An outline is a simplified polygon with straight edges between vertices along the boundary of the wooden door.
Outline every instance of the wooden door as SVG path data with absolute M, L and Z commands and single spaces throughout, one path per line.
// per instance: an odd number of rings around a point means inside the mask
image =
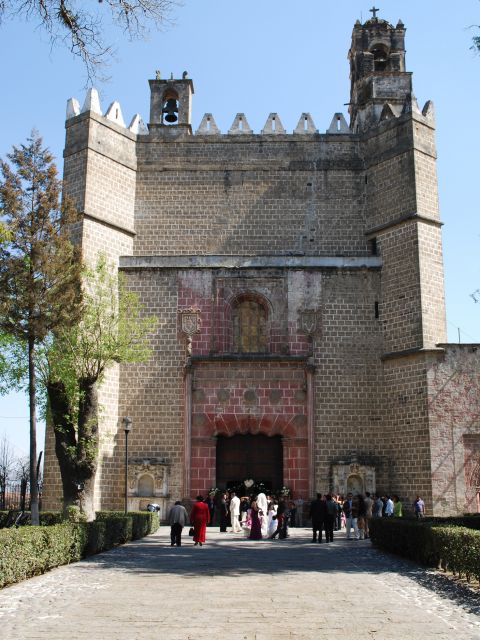
M 224 488 L 240 484 L 246 479 L 252 479 L 256 482 L 263 482 L 268 490 L 280 489 L 283 484 L 283 449 L 281 436 L 249 435 L 237 435 L 230 437 L 218 436 L 216 462 L 216 479 L 218 488 Z

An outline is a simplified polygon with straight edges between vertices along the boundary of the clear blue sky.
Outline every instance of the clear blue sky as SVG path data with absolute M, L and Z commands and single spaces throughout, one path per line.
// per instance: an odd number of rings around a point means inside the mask
M 245 112 L 254 131 L 259 133 L 270 111 L 278 112 L 287 130 L 293 130 L 302 111 L 310 112 L 320 133 L 326 130 L 335 111 L 345 111 L 349 96 L 349 70 L 347 57 L 354 20 L 367 20 L 372 3 L 359 0 L 303 0 L 291 3 L 286 0 L 243 0 L 239 2 L 220 0 L 185 0 L 182 7 L 175 10 L 176 24 L 162 32 L 152 32 L 147 41 L 129 43 L 119 31 L 110 33 L 118 54 L 108 70 L 110 81 L 99 86 L 104 113 L 112 100 L 119 100 L 127 124 L 137 111 L 148 121 L 149 103 L 148 79 L 160 68 L 163 77 L 187 71 L 194 82 L 193 125 L 195 130 L 205 112 L 212 112 L 222 132 L 227 132 L 237 112 Z M 439 183 L 444 245 L 449 341 L 458 341 L 458 326 L 462 342 L 480 342 L 479 309 L 469 295 L 480 286 L 480 222 L 478 213 L 480 128 L 478 118 L 480 99 L 480 57 L 469 50 L 473 32 L 467 27 L 480 22 L 480 2 L 473 0 L 452 3 L 441 0 L 381 0 L 379 16 L 395 24 L 400 17 L 407 27 L 407 69 L 413 73 L 415 91 L 420 107 L 430 98 L 436 106 Z M 0 105 L 0 154 L 3 158 L 13 145 L 24 141 L 33 127 L 37 128 L 61 165 L 66 100 L 73 96 L 83 103 L 85 78 L 81 63 L 60 47 L 51 50 L 48 38 L 37 29 L 35 23 L 5 22 L 0 28 L 0 51 L 2 86 Z M 25 397 L 13 395 L 0 399 L 0 437 L 4 432 L 20 453 L 28 451 L 28 413 Z

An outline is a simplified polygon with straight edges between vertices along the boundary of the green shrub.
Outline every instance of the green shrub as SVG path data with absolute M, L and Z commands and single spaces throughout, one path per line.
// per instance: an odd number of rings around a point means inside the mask
M 133 512 L 128 514 L 132 516 L 132 539 L 140 539 L 156 531 L 159 527 L 159 516 L 157 512 Z
M 87 539 L 85 525 L 62 524 L 45 527 L 26 526 L 19 528 L 5 529 L 0 532 L 0 587 L 43 573 L 55 567 L 79 560 L 83 555 Z
M 393 553 L 406 557 L 427 566 L 438 566 L 439 558 L 432 533 L 432 522 L 428 520 L 405 519 L 395 518 L 373 518 L 370 522 L 370 536 L 373 544 Z
M 443 568 L 447 569 L 460 576 L 465 575 L 469 580 L 472 576 L 480 581 L 480 532 L 465 527 L 447 526 L 433 526 L 432 531 L 434 542 L 440 558 L 440 563 Z
M 0 529 L 4 527 L 7 520 L 8 514 L 10 512 L 6 511 L 0 511 Z
M 122 544 L 132 539 L 132 518 L 124 515 L 112 515 L 107 517 L 99 519 L 99 521 L 105 522 L 105 548 L 109 549 L 119 544 Z
M 472 514 L 470 515 L 458 516 L 439 518 L 432 518 L 431 520 L 434 524 L 449 525 L 453 525 L 466 528 L 480 530 L 480 514 L 476 515 Z
M 130 511 L 126 517 L 131 518 L 132 522 L 132 539 L 139 539 L 156 531 L 160 527 L 159 518 L 159 514 L 156 512 L 134 511 Z M 96 513 L 96 521 L 107 520 L 112 517 L 125 517 L 125 513 L 120 511 L 100 511 Z
M 106 521 L 96 521 L 88 522 L 88 540 L 86 548 L 86 554 L 95 554 L 105 550 L 106 548 Z
M 79 506 L 75 505 L 68 505 L 66 509 L 66 520 L 73 523 L 83 523 L 87 522 L 87 518 L 86 514 L 81 511 Z
M 56 512 L 40 511 L 40 524 L 44 526 L 49 526 L 57 524 L 60 524 L 64 522 L 64 517 L 62 512 L 54 511 Z
M 372 541 L 375 545 L 393 553 L 406 557 L 428 566 L 440 566 L 468 579 L 472 577 L 480 580 L 480 531 L 470 528 L 457 526 L 451 522 L 466 518 L 455 518 L 412 520 L 403 520 L 390 518 L 372 519 L 370 526 L 370 533 Z M 467 520 L 476 518 L 473 516 Z
M 95 522 L 71 522 L 65 521 L 60 524 L 55 524 L 62 519 L 62 514 L 57 512 L 43 512 L 41 516 L 44 526 L 37 527 L 28 525 L 16 528 L 1 529 L 0 534 L 0 587 L 43 573 L 55 567 L 79 560 L 87 554 L 94 554 L 132 539 L 133 533 L 137 539 L 154 531 L 159 527 L 158 513 L 133 512 L 125 516 L 123 512 L 98 512 Z M 5 520 L 8 512 L 0 512 L 1 519 Z

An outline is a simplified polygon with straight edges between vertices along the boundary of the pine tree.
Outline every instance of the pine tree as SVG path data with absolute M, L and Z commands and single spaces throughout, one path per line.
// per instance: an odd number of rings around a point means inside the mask
M 0 247 L 0 332 L 26 346 L 28 365 L 28 387 L 30 411 L 30 479 L 32 524 L 38 524 L 38 495 L 36 425 L 37 389 L 36 350 L 52 333 L 75 322 L 81 312 L 80 258 L 70 239 L 73 226 L 78 220 L 78 214 L 68 202 L 61 203 L 61 186 L 51 154 L 44 146 L 41 138 L 35 130 L 25 145 L 14 147 L 12 153 L 7 155 L 9 162 L 0 161 L 0 221 L 7 231 Z

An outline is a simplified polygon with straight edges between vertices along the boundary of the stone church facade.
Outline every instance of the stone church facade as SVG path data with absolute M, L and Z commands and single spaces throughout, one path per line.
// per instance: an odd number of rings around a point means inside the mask
M 255 479 L 274 491 L 287 486 L 295 496 L 308 500 L 316 492 L 376 491 L 398 493 L 408 505 L 418 493 L 425 499 L 428 511 L 437 515 L 477 510 L 480 491 L 479 363 L 475 345 L 448 345 L 446 335 L 441 227 L 438 208 L 433 104 L 419 108 L 412 91 L 412 74 L 405 69 L 405 26 L 375 18 L 354 25 L 349 55 L 351 83 L 350 124 L 337 112 L 325 134 L 317 131 L 310 114 L 302 114 L 294 133 L 286 133 L 278 115 L 271 113 L 261 133 L 253 133 L 244 114 L 237 115 L 228 133 L 221 134 L 212 115 L 207 113 L 194 133 L 191 124 L 193 84 L 189 78 L 150 80 L 151 100 L 148 127 L 137 114 L 127 128 L 116 101 L 103 115 L 95 92 L 90 90 L 82 110 L 74 99 L 68 102 L 66 123 L 65 184 L 83 215 L 81 238 L 85 260 L 93 262 L 102 251 L 120 269 L 148 312 L 160 320 L 152 340 L 153 356 L 147 363 L 111 368 L 99 393 L 102 407 L 99 469 L 95 483 L 98 508 L 123 508 L 125 441 L 122 418 L 129 415 L 134 425 L 129 437 L 129 506 L 138 509 L 154 499 L 165 511 L 174 500 Z M 47 430 L 44 507 L 58 509 L 61 492 L 51 433 Z

